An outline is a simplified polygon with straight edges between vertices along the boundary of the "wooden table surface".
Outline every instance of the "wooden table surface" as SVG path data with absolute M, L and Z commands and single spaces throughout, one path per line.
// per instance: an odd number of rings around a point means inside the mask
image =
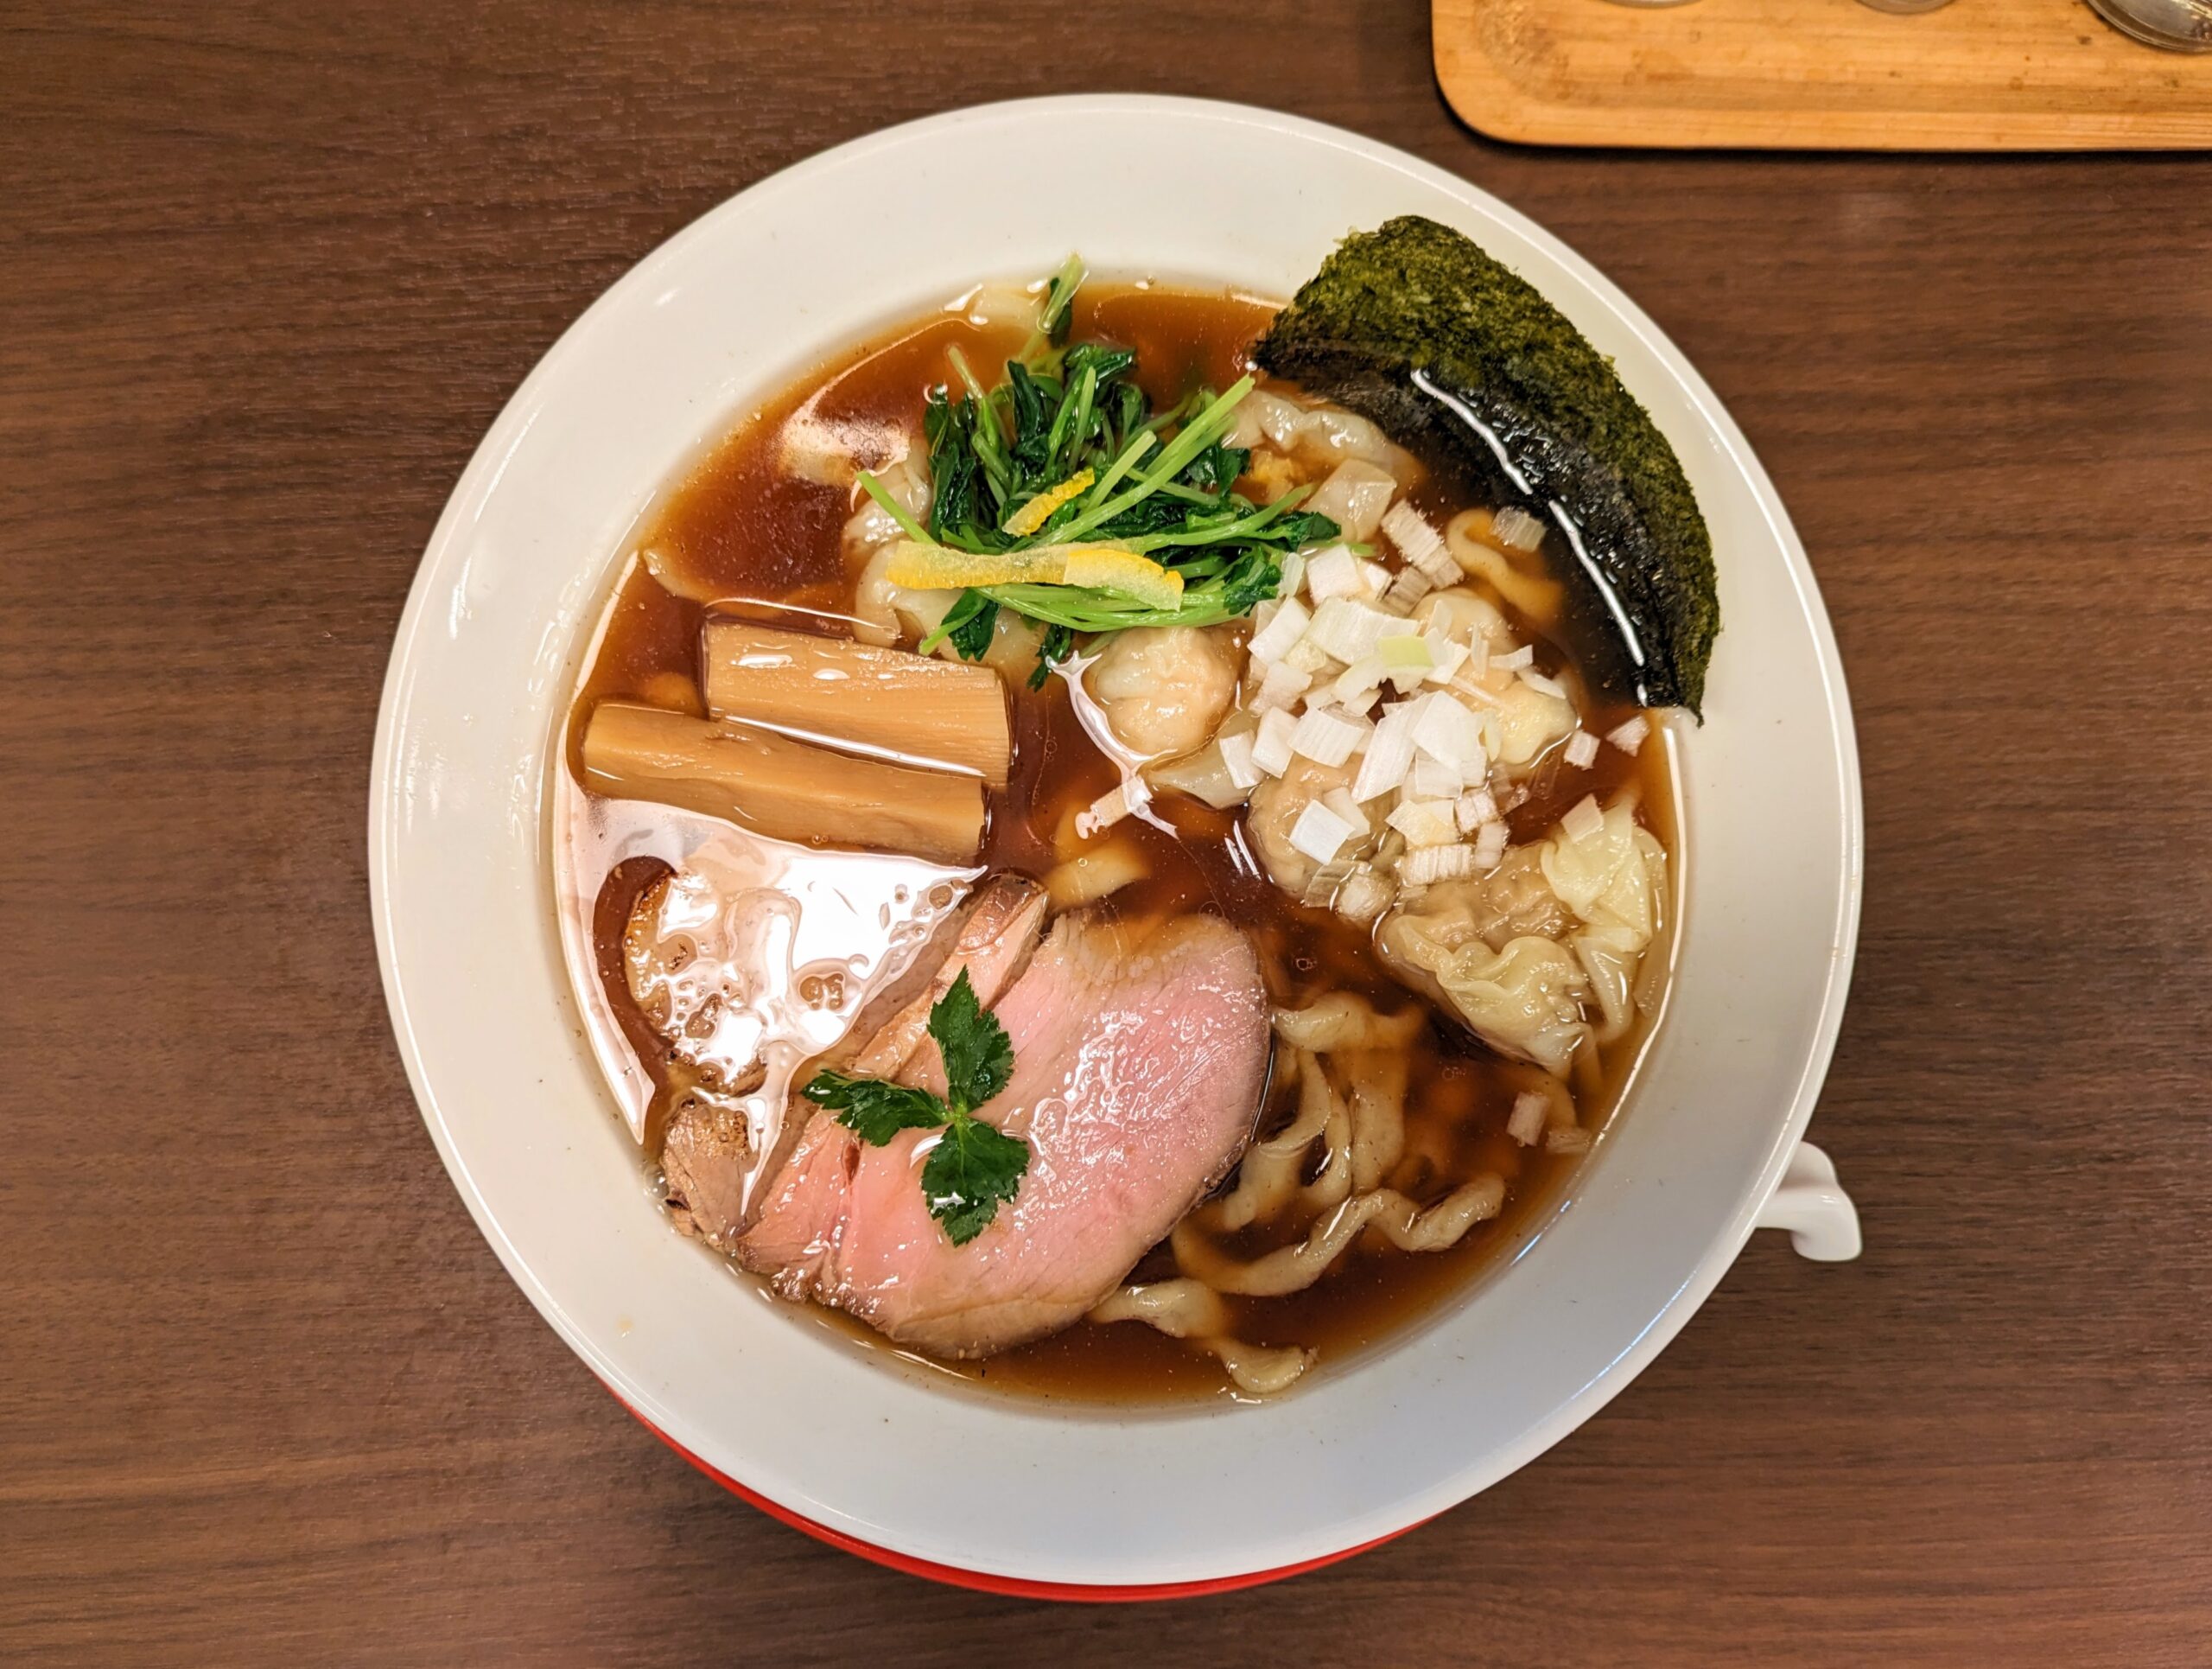
M 1417 0 L 1133 0 L 1116 7 L 403 2 L 0 5 L 0 1660 L 8 1663 L 2212 1663 L 2212 1050 L 2203 1022 L 2212 949 L 2212 157 L 1948 158 L 1547 153 L 1478 142 L 1440 105 Z M 1855 1266 L 1815 1267 L 1763 1235 L 1676 1342 L 1612 1405 L 1536 1464 L 1399 1543 L 1274 1589 L 1159 1608 L 1053 1608 L 933 1587 L 830 1551 L 724 1495 L 635 1425 L 524 1302 L 468 1220 L 419 1124 L 385 1022 L 366 909 L 363 821 L 372 721 L 388 645 L 419 551 L 476 440 L 534 360 L 605 284 L 722 197 L 820 147 L 968 101 L 1106 86 L 1264 102 L 1374 134 L 1470 177 L 1550 226 L 1623 283 L 1696 360 L 1764 458 L 1813 554 L 1854 686 L 1867 796 L 1867 890 L 1854 996 L 1815 1131 L 1862 1204 L 1867 1252 Z

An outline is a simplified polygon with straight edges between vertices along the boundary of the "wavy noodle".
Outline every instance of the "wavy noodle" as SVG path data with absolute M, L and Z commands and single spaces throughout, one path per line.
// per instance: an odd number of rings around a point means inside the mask
M 1304 1009 L 1275 1010 L 1273 1025 L 1287 1047 L 1286 1081 L 1299 1092 L 1296 1112 L 1282 1131 L 1249 1147 L 1230 1194 L 1188 1215 L 1169 1236 L 1181 1278 L 1122 1287 L 1090 1312 L 1094 1322 L 1139 1321 L 1215 1354 L 1238 1388 L 1255 1395 L 1273 1394 L 1294 1383 L 1316 1359 L 1311 1349 L 1250 1345 L 1230 1336 L 1233 1320 L 1221 1294 L 1275 1297 L 1312 1286 L 1362 1233 L 1371 1229 L 1403 1252 L 1440 1251 L 1502 1208 L 1505 1185 L 1498 1175 L 1485 1173 L 1424 1210 L 1383 1182 L 1404 1159 L 1407 1140 L 1404 1111 L 1409 1071 L 1404 1050 L 1427 1020 L 1418 1006 L 1384 1016 L 1357 995 L 1338 991 Z M 1315 1220 L 1303 1239 L 1245 1262 L 1219 1251 L 1210 1236 L 1274 1220 L 1294 1202 Z M 1317 1142 L 1323 1152 L 1311 1181 L 1303 1181 Z M 1340 1090 L 1324 1065 L 1324 1054 L 1348 1086 Z
M 1096 1322 L 1141 1322 L 1171 1337 L 1188 1340 L 1217 1357 L 1237 1387 L 1255 1395 L 1274 1394 L 1287 1388 L 1312 1365 L 1316 1353 L 1295 1347 L 1248 1346 L 1228 1336 L 1230 1322 L 1226 1305 L 1212 1288 L 1186 1278 L 1122 1287 L 1092 1309 L 1088 1319 Z
M 1351 1131 L 1350 1178 L 1352 1190 L 1364 1194 L 1378 1188 L 1401 1160 L 1405 1146 L 1404 1107 L 1408 1073 L 1407 1057 L 1399 1050 L 1368 1050 L 1348 1054 L 1344 1063 L 1351 1083 Z
M 1313 1181 L 1298 1189 L 1299 1204 L 1310 1212 L 1325 1211 L 1340 1204 L 1353 1192 L 1353 1114 L 1342 1096 L 1331 1086 L 1328 1090 L 1329 1105 L 1322 1131 L 1322 1160 Z M 1327 1081 L 1317 1060 L 1313 1075 Z
M 1417 1004 L 1383 1016 L 1363 998 L 1351 992 L 1334 992 L 1301 1010 L 1276 1009 L 1272 1020 L 1278 1035 L 1299 1049 L 1323 1053 L 1349 1048 L 1402 1048 L 1411 1042 L 1426 1022 L 1426 1016 Z
M 1235 1385 L 1253 1395 L 1270 1395 L 1287 1389 L 1316 1360 L 1316 1352 L 1300 1347 L 1261 1347 L 1247 1345 L 1229 1338 L 1211 1338 L 1199 1341 L 1220 1360 Z
M 1348 1201 L 1315 1226 L 1304 1240 L 1244 1263 L 1225 1256 L 1190 1230 L 1188 1220 L 1173 1232 L 1171 1241 L 1179 1266 L 1217 1292 L 1254 1296 L 1279 1296 L 1304 1290 L 1316 1282 L 1363 1230 L 1375 1229 L 1402 1252 L 1440 1251 L 1456 1244 L 1472 1226 L 1496 1215 L 1503 1205 L 1504 1183 L 1496 1174 L 1485 1173 L 1424 1211 L 1395 1189 L 1378 1189 Z
M 1092 1309 L 1087 1319 L 1098 1322 L 1140 1321 L 1178 1339 L 1224 1333 L 1229 1326 L 1227 1306 L 1212 1289 L 1196 1280 L 1185 1278 L 1122 1286 Z
M 1241 1163 L 1236 1187 L 1208 1213 L 1224 1231 L 1270 1220 L 1299 1194 L 1300 1178 L 1309 1147 L 1338 1114 L 1340 1105 L 1314 1054 L 1299 1048 L 1290 1054 L 1300 1096 L 1299 1110 L 1292 1123 L 1274 1137 L 1251 1144 Z
M 1485 542 L 1491 528 L 1492 513 L 1485 509 L 1463 511 L 1446 524 L 1446 545 L 1465 572 L 1489 582 L 1506 602 L 1541 628 L 1555 624 L 1564 600 L 1564 587 L 1540 573 L 1527 571 L 1513 557 Z M 1540 561 L 1533 553 L 1528 553 L 1527 560 Z

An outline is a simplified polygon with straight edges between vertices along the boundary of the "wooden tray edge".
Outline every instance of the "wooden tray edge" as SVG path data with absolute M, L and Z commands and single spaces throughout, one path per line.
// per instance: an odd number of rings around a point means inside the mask
M 1475 16 L 1482 0 L 1432 0 L 1432 58 L 1440 87 L 1454 114 L 1481 134 L 1512 143 L 1561 147 L 1907 151 L 2212 150 L 2212 122 L 2196 113 L 2163 121 L 2139 117 L 2105 120 L 2079 115 L 1997 111 L 1928 112 L 1915 116 L 1818 107 L 1805 111 L 1709 109 L 1664 105 L 1600 108 L 1546 101 L 1527 92 L 1475 44 Z M 1800 123 L 1818 131 L 1790 132 Z

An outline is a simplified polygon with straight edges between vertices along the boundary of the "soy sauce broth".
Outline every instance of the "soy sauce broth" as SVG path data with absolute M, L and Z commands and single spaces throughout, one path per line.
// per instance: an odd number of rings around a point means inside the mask
M 796 414 L 834 424 L 897 424 L 918 437 L 926 389 L 956 379 L 947 355 L 956 347 L 980 370 L 1020 350 L 1025 331 L 978 326 L 952 311 L 914 323 L 847 354 L 754 412 L 669 495 L 639 544 L 679 596 L 640 565 L 628 574 L 571 717 L 570 760 L 593 704 L 613 697 L 699 712 L 699 627 L 710 612 L 740 612 L 834 632 L 854 602 L 841 532 L 855 506 L 849 489 L 792 478 L 783 467 L 782 431 Z M 1448 1017 L 1436 1012 L 1411 1048 L 1404 1159 L 1389 1182 L 1424 1206 L 1485 1169 L 1506 1180 L 1505 1207 L 1445 1252 L 1402 1253 L 1367 1235 L 1306 1291 L 1274 1299 L 1224 1297 L 1243 1342 L 1316 1347 L 1323 1372 L 1403 1328 L 1527 1238 L 1554 1206 L 1578 1157 L 1518 1146 L 1504 1132 L 1510 1105 L 1531 1070 L 1501 1060 Z M 1428 1003 L 1388 974 L 1364 929 L 1329 911 L 1302 908 L 1270 882 L 1239 834 L 1239 817 L 1168 793 L 1152 803 L 1166 830 L 1131 818 L 1113 831 L 1140 850 L 1149 873 L 1096 908 L 1134 915 L 1212 911 L 1246 932 L 1258 949 L 1273 1002 L 1294 1007 L 1338 990 L 1357 991 L 1385 1013 Z M 1156 405 L 1236 380 L 1274 309 L 1243 296 L 1093 283 L 1077 296 L 1074 332 L 1135 348 L 1137 377 Z M 1230 1381 L 1214 1358 L 1137 1323 L 1084 1324 L 982 1362 L 930 1364 L 964 1379 L 1064 1400 L 1150 1401 L 1227 1393 Z M 1044 878 L 1059 861 L 1055 832 L 1119 779 L 1084 733 L 1058 678 L 1039 692 L 1014 689 L 1014 773 L 993 799 L 982 864 Z M 1530 798 L 1508 817 L 1515 844 L 1539 838 L 1586 793 L 1604 802 L 1632 781 L 1641 789 L 1642 815 L 1681 870 L 1666 749 L 1656 740 L 1632 757 L 1607 747 L 1591 770 L 1566 773 L 1554 758 L 1529 780 Z M 1596 1092 L 1576 1090 L 1582 1126 L 1599 1129 L 1628 1078 L 1650 1026 L 1650 1017 L 1599 1054 Z M 1306 1224 L 1286 1222 L 1271 1233 L 1247 1229 L 1223 1244 L 1242 1258 L 1303 1236 Z M 1573 678 L 1570 649 L 1514 619 L 1543 669 Z M 1433 480 L 1411 494 L 1440 523 L 1467 501 Z M 908 1356 L 841 1313 L 815 1315 L 867 1347 Z M 1605 731 L 1634 712 L 1582 699 L 1586 727 Z M 1287 1119 L 1294 1092 L 1281 1085 L 1260 1124 L 1262 1134 Z M 1133 1279 L 1176 1272 L 1164 1245 L 1147 1256 Z

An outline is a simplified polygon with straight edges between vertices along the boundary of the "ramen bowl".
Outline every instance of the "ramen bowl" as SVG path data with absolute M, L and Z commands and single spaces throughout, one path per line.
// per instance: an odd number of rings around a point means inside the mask
M 431 538 L 397 634 L 380 714 L 369 811 L 376 938 L 395 1030 L 424 1120 L 461 1198 L 517 1284 L 594 1373 L 665 1442 L 758 1505 L 827 1539 L 900 1567 L 1000 1590 L 1096 1598 L 1208 1591 L 1310 1568 L 1407 1530 L 1483 1489 L 1557 1443 L 1626 1386 L 1695 1311 L 1758 1226 L 1789 1227 L 1808 1256 L 1853 1256 L 1857 1222 L 1823 1157 L 1802 1141 L 1844 1006 L 1859 898 L 1859 788 L 1845 684 L 1813 577 L 1781 504 L 1739 431 L 1684 358 L 1624 296 L 1556 239 L 1463 180 L 1353 135 L 1263 111 L 1160 98 L 1095 97 L 989 105 L 885 131 L 802 163 L 731 199 L 640 263 L 579 319 L 531 374 L 482 442 Z M 1672 726 L 1686 862 L 1668 1011 L 1619 1112 L 1560 1202 L 1476 1283 L 1408 1330 L 1273 1399 L 1116 1406 L 995 1394 L 861 1349 L 812 1312 L 773 1304 L 654 1210 L 637 1148 L 613 1110 L 564 976 L 550 870 L 549 790 L 581 655 L 630 536 L 665 481 L 767 395 L 844 345 L 984 279 L 1046 272 L 1077 248 L 1097 272 L 1287 296 L 1345 232 L 1408 213 L 1459 227 L 1529 279 L 1607 355 L 1678 450 L 1714 536 L 1724 622 L 1700 724 Z M 1093 161 L 1077 193 L 1056 162 L 1078 144 Z

